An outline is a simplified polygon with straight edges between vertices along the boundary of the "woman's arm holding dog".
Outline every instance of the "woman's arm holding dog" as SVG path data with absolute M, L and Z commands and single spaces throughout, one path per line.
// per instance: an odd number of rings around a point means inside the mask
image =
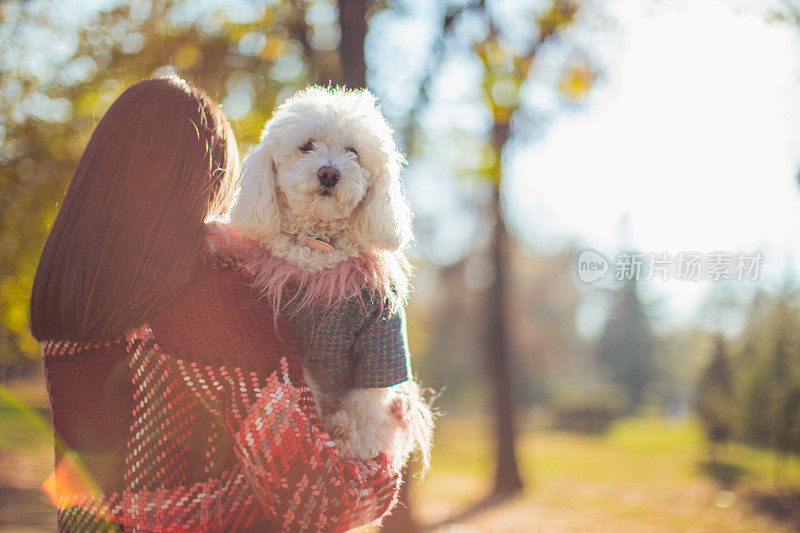
M 190 394 L 224 426 L 255 497 L 268 517 L 285 530 L 305 530 L 341 531 L 376 521 L 392 508 L 399 489 L 400 477 L 384 454 L 365 462 L 345 460 L 320 425 L 310 390 L 303 380 L 302 369 L 288 329 L 281 325 L 273 329 L 274 322 L 254 298 L 249 285 L 236 273 L 213 268 L 205 271 L 196 288 L 171 307 L 168 315 L 153 321 L 152 328 L 158 347 L 175 366 Z
M 257 497 L 270 516 L 282 517 L 281 527 L 285 529 L 346 530 L 378 520 L 393 507 L 399 485 L 399 475 L 391 469 L 389 459 L 383 454 L 364 462 L 341 459 L 332 440 L 301 406 L 304 402 L 303 391 L 291 382 L 286 364 L 279 372 L 273 373 L 261 389 L 261 396 L 252 406 L 246 416 L 240 416 L 232 408 L 226 413 L 238 456 L 245 468 Z

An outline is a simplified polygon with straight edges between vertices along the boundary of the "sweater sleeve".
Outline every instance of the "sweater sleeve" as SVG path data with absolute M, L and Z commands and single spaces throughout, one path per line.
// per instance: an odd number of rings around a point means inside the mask
M 334 443 L 321 427 L 310 391 L 302 378 L 302 370 L 287 328 L 266 313 L 264 306 L 257 303 L 246 283 L 230 272 L 209 269 L 196 288 L 151 324 L 158 348 L 172 360 L 188 392 L 225 426 L 236 458 L 242 467 L 254 496 L 268 517 L 283 530 L 343 531 L 379 520 L 389 512 L 396 501 L 400 477 L 384 454 L 365 462 L 349 460 L 340 456 Z
M 386 305 L 378 298 L 371 300 L 372 308 L 356 333 L 353 347 L 354 365 L 353 377 L 355 386 L 361 388 L 388 387 L 411 379 L 410 356 L 408 345 L 405 311 L 402 306 L 393 307 Z

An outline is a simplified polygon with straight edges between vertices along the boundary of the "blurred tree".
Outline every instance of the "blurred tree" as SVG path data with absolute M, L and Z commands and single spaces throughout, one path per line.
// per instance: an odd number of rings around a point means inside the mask
M 367 32 L 368 18 L 368 11 L 371 3 L 367 0 L 338 0 L 341 35 L 339 52 L 342 63 L 340 82 L 348 87 L 356 88 L 366 87 L 366 74 L 367 68 L 365 57 L 364 46 Z
M 493 228 L 490 243 L 490 254 L 494 277 L 488 292 L 487 313 L 487 365 L 492 383 L 497 440 L 495 480 L 493 494 L 497 496 L 509 495 L 521 489 L 523 484 L 519 469 L 515 447 L 516 433 L 514 418 L 516 404 L 511 380 L 510 337 L 508 325 L 509 248 L 511 244 L 502 207 L 501 189 L 503 173 L 502 163 L 506 147 L 512 133 L 512 121 L 521 104 L 520 92 L 542 45 L 570 25 L 578 8 L 578 3 L 565 0 L 555 0 L 535 18 L 537 35 L 523 48 L 507 40 L 499 30 L 493 15 L 484 2 L 478 2 L 487 25 L 486 37 L 474 46 L 474 51 L 484 68 L 483 93 L 492 121 L 490 144 L 493 154 L 491 166 L 485 172 L 492 186 L 489 210 Z M 571 95 L 579 98 L 592 83 L 588 72 L 582 74 L 585 83 Z M 566 82 L 565 87 L 578 87 L 574 83 Z
M 513 138 L 515 117 L 526 115 L 522 95 L 524 86 L 529 79 L 536 56 L 542 47 L 552 42 L 555 47 L 572 22 L 581 2 L 569 0 L 557 0 L 508 3 L 473 1 L 444 1 L 438 6 L 441 24 L 431 43 L 423 71 L 414 83 L 408 113 L 399 117 L 401 144 L 407 148 L 412 162 L 429 147 L 441 154 L 458 152 L 446 165 L 465 182 L 472 181 L 487 185 L 491 191 L 489 205 L 471 204 L 482 228 L 491 228 L 488 245 L 477 236 L 468 252 L 488 259 L 489 282 L 484 303 L 478 306 L 486 330 L 482 349 L 493 396 L 497 459 L 493 495 L 503 497 L 518 490 L 523 486 L 516 458 L 514 416 L 518 399 L 514 391 L 512 352 L 509 297 L 512 279 L 508 254 L 516 245 L 509 236 L 502 207 L 503 160 L 508 156 L 509 140 Z M 433 143 L 429 134 L 428 105 L 438 103 L 435 95 L 441 83 L 444 87 L 454 82 L 443 75 L 454 56 L 460 67 L 480 68 L 480 88 L 473 102 L 482 113 L 476 121 L 490 124 L 488 131 L 479 141 L 465 146 L 459 142 L 465 135 L 455 125 L 443 143 Z M 594 80 L 594 73 L 586 61 L 572 63 L 556 81 L 547 79 L 546 83 L 557 86 L 564 98 L 578 103 L 585 95 Z M 417 216 L 418 250 L 423 251 L 431 229 Z M 469 259 L 444 273 L 454 289 L 460 283 L 460 269 L 469 267 Z M 445 322 L 457 328 L 461 321 L 453 317 L 454 309 L 449 309 Z M 390 9 L 400 12 L 412 11 L 405 2 L 395 2 Z M 474 161 L 481 160 L 467 169 L 463 161 L 465 156 Z M 391 68 L 407 68 L 402 57 Z M 382 51 L 387 56 L 397 49 L 387 45 Z M 522 137 L 531 132 L 522 128 Z M 523 22 L 516 14 L 523 14 Z M 465 372 L 462 364 L 458 372 Z
M 746 325 L 738 340 L 740 345 L 734 366 L 735 404 L 735 427 L 737 437 L 751 444 L 771 448 L 774 453 L 774 475 L 776 482 L 781 478 L 788 454 L 800 452 L 800 305 L 793 277 L 789 276 L 780 290 L 775 293 L 758 292 L 753 300 Z
M 653 357 L 655 345 L 655 339 L 649 323 L 649 319 L 637 295 L 635 281 L 627 281 L 619 291 L 598 344 L 598 361 L 610 375 L 611 379 L 627 393 L 627 412 L 631 412 L 643 402 L 645 388 L 655 375 L 655 362 Z
M 765 410 L 770 404 L 770 389 L 769 376 L 764 361 L 766 357 L 764 350 L 768 339 L 767 324 L 772 304 L 771 296 L 763 292 L 757 292 L 751 303 L 746 320 L 746 325 L 739 338 L 740 347 L 736 355 L 736 371 L 734 375 L 736 411 L 736 437 L 749 443 L 763 446 L 768 444 L 768 437 L 771 431 L 771 421 Z
M 514 247 L 510 252 L 509 320 L 508 327 L 511 340 L 511 352 L 516 366 L 511 380 L 522 405 L 531 405 L 551 400 L 567 375 L 579 380 L 587 379 L 592 372 L 585 357 L 586 347 L 576 325 L 580 295 L 572 278 L 575 250 L 566 249 L 554 255 L 538 254 L 522 247 Z
M 800 316 L 797 305 L 797 294 L 791 287 L 789 280 L 775 301 L 769 328 L 771 335 L 771 345 L 766 353 L 768 359 L 765 362 L 766 374 L 769 378 L 769 398 L 767 417 L 770 421 L 770 437 L 775 456 L 775 482 L 782 476 L 788 454 L 798 449 L 797 435 L 800 423 L 798 390 L 800 389 L 800 349 L 798 349 L 798 333 L 800 333 Z
M 523 248 L 513 248 L 510 259 L 509 331 L 515 365 L 511 381 L 521 403 L 528 406 L 550 400 L 560 389 L 566 375 L 588 377 L 585 358 L 580 357 L 586 350 L 575 323 L 579 294 L 570 275 L 574 254 L 569 250 L 553 255 L 538 254 Z M 445 407 L 484 402 L 488 388 L 482 372 L 485 358 L 484 331 L 474 326 L 486 320 L 486 296 L 491 280 L 491 263 L 487 255 L 475 253 L 448 267 L 437 269 L 435 282 L 440 289 L 426 299 L 421 296 L 413 300 L 415 321 L 409 320 L 410 335 L 412 326 L 417 330 L 428 323 L 431 333 L 420 343 L 415 341 L 415 355 L 424 355 L 418 369 L 423 369 L 427 384 L 435 389 L 447 387 L 447 393 L 442 397 Z
M 173 71 L 199 85 L 221 103 L 245 149 L 255 139 L 278 98 L 318 78 L 338 78 L 339 63 L 336 51 L 340 34 L 334 1 L 316 1 L 308 12 L 305 2 L 282 0 L 267 5 L 217 2 L 194 3 L 169 0 L 153 3 L 143 0 L 132 0 L 106 11 L 98 7 L 68 5 L 52 0 L 39 2 L 7 1 L 0 4 L 0 41 L 4 50 L 14 50 L 0 66 L 0 167 L 0 368 L 31 368 L 39 348 L 27 328 L 28 298 L 38 257 L 67 184 L 98 117 L 125 87 L 144 78 Z
M 697 397 L 697 411 L 704 425 L 710 444 L 711 460 L 716 461 L 718 457 L 718 446 L 728 441 L 732 433 L 733 386 L 732 371 L 722 336 L 717 336 L 713 355 L 698 384 Z

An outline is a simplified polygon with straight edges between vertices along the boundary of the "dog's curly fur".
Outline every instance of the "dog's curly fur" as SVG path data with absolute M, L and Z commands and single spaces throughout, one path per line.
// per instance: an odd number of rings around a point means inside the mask
M 308 87 L 279 106 L 263 130 L 259 143 L 247 154 L 243 163 L 240 188 L 231 213 L 232 224 L 272 255 L 304 271 L 299 276 L 286 269 L 286 276 L 277 276 L 269 258 L 255 265 L 256 280 L 261 279 L 263 291 L 279 302 L 282 287 L 289 279 L 320 293 L 326 292 L 320 279 L 345 279 L 349 274 L 337 273 L 361 262 L 381 271 L 369 275 L 382 282 L 383 294 L 390 291 L 404 301 L 408 280 L 407 262 L 401 250 L 411 239 L 411 212 L 401 190 L 400 175 L 404 159 L 393 141 L 392 131 L 380 111 L 376 98 L 369 91 Z M 432 436 L 433 414 L 429 403 L 413 380 L 388 388 L 351 390 L 341 401 L 331 402 L 309 374 L 309 381 L 325 425 L 345 455 L 367 460 L 383 450 L 400 466 L 414 449 L 419 449 L 423 465 L 427 467 Z M 321 167 L 337 168 L 340 178 L 334 188 L 322 187 L 316 174 Z M 306 247 L 307 238 L 323 239 L 335 248 L 331 253 Z M 326 412 L 325 405 L 336 403 L 335 412 Z M 327 287 L 329 294 L 338 293 L 335 288 Z
M 247 155 L 243 163 L 241 191 L 232 213 L 232 220 L 239 229 L 268 247 L 272 253 L 312 272 L 318 272 L 334 266 L 349 257 L 376 250 L 393 252 L 401 249 L 411 239 L 411 216 L 409 207 L 401 192 L 400 173 L 404 159 L 393 141 L 391 129 L 381 114 L 374 96 L 366 90 L 354 91 L 309 87 L 283 103 L 263 130 L 259 144 Z M 326 196 L 317 179 L 317 170 L 324 166 L 332 166 L 339 170 L 342 179 Z M 331 254 L 296 245 L 298 238 L 314 237 L 329 241 L 337 250 Z M 312 140 L 313 150 L 305 153 L 298 148 Z

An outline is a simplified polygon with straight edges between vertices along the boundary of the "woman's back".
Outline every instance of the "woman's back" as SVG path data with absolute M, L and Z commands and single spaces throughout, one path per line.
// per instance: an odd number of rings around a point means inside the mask
M 227 258 L 209 255 L 211 233 L 205 221 L 223 218 L 230 208 L 238 162 L 235 138 L 220 108 L 200 90 L 177 78 L 144 80 L 125 90 L 100 120 L 74 174 L 39 261 L 31 298 L 31 331 L 42 343 L 56 439 L 57 470 L 51 492 L 59 510 L 59 529 L 73 531 L 124 529 L 142 531 L 189 530 L 216 531 L 287 529 L 341 530 L 378 519 L 390 509 L 400 481 L 384 455 L 367 462 L 340 461 L 335 446 L 321 428 L 289 334 L 257 301 L 244 274 Z
M 61 529 L 84 530 L 111 524 L 147 529 L 180 528 L 208 530 L 336 529 L 374 520 L 384 514 L 393 503 L 398 477 L 386 474 L 386 460 L 382 456 L 372 463 L 338 462 L 331 440 L 319 429 L 309 389 L 303 381 L 296 352 L 285 326 L 276 322 L 256 300 L 242 274 L 219 266 L 206 269 L 188 292 L 144 325 L 120 338 L 101 343 L 44 342 L 43 351 L 56 433 L 77 456 L 61 457 L 61 481 L 78 473 L 63 470 L 83 467 L 88 482 L 78 494 L 61 494 L 59 524 Z M 306 431 L 319 437 L 316 442 L 308 439 Z

